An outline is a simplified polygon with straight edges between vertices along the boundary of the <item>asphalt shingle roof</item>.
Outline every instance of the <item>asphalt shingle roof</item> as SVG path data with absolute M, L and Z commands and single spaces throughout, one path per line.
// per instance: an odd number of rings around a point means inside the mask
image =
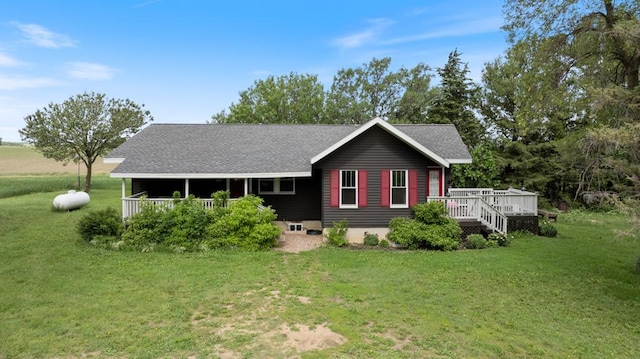
M 342 125 L 261 125 L 239 124 L 152 124 L 144 129 L 107 155 L 107 159 L 125 158 L 111 173 L 125 178 L 127 174 L 190 174 L 194 175 L 219 174 L 311 173 L 310 159 L 327 149 L 356 130 L 358 126 Z M 453 125 L 398 125 L 394 127 L 446 160 L 470 160 L 469 154 Z

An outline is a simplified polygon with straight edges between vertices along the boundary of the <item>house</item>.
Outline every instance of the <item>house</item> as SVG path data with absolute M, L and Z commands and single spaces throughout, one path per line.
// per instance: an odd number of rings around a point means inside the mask
M 361 125 L 266 125 L 244 124 L 151 124 L 104 157 L 107 163 L 120 163 L 111 173 L 111 177 L 122 178 L 123 216 L 127 217 L 136 212 L 141 192 L 154 201 L 167 201 L 176 190 L 184 197 L 192 194 L 206 201 L 215 191 L 228 190 L 232 199 L 248 194 L 256 194 L 276 211 L 279 220 L 290 225 L 292 229 L 323 229 L 342 219 L 348 219 L 350 240 L 361 240 L 365 231 L 385 235 L 391 217 L 411 216 L 411 206 L 433 198 L 451 202 L 451 197 L 447 197 L 452 165 L 471 163 L 471 158 L 454 125 L 394 125 L 377 118 Z M 469 202 L 469 196 L 455 203 Z M 130 187 L 127 192 L 127 180 L 130 179 Z

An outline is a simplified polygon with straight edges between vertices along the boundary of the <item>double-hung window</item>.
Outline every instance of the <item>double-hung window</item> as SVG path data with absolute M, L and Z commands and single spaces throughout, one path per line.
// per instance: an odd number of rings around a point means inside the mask
M 390 202 L 391 207 L 400 208 L 408 208 L 408 184 L 407 177 L 408 179 L 407 170 L 390 170 L 391 181 L 390 192 L 391 204 Z
M 340 208 L 358 208 L 358 192 L 357 188 L 358 180 L 358 171 L 354 170 L 340 170 Z

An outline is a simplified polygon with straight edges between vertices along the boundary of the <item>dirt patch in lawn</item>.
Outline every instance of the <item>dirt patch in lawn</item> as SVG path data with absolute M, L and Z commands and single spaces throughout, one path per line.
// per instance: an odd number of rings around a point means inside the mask
M 215 339 L 217 343 L 213 348 L 213 354 L 222 358 L 244 358 L 248 352 L 258 357 L 276 357 L 298 358 L 305 352 L 329 348 L 346 343 L 347 339 L 329 328 L 329 323 L 313 324 L 298 323 L 292 324 L 286 322 L 280 315 L 289 307 L 313 305 L 313 298 L 282 293 L 278 290 L 271 290 L 265 287 L 258 290 L 253 290 L 242 293 L 239 300 L 232 305 L 221 303 L 218 307 L 204 308 L 192 315 L 191 323 L 195 330 Z
M 278 246 L 274 249 L 281 251 L 295 253 L 312 250 L 324 245 L 324 239 L 322 235 L 291 234 L 282 234 L 279 240 Z
M 333 347 L 346 343 L 346 338 L 334 332 L 326 326 L 326 323 L 314 327 L 310 327 L 303 324 L 295 324 L 292 328 L 285 324 L 280 327 L 278 333 L 287 336 L 284 345 L 294 349 L 299 353 Z

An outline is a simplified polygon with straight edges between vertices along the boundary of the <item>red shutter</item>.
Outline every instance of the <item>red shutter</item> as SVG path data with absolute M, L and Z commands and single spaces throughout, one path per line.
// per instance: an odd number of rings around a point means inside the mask
M 417 170 L 413 169 L 415 170 L 410 170 L 408 171 L 409 181 L 409 205 L 410 207 L 418 203 L 418 175 Z
M 336 169 L 332 169 L 330 172 L 330 207 L 339 207 L 340 195 L 339 196 L 340 186 L 340 171 Z
M 390 170 L 381 170 L 381 178 L 380 207 L 390 207 Z
M 365 170 L 358 170 L 358 207 L 367 207 L 367 198 L 368 192 L 367 194 L 368 184 L 368 172 Z

